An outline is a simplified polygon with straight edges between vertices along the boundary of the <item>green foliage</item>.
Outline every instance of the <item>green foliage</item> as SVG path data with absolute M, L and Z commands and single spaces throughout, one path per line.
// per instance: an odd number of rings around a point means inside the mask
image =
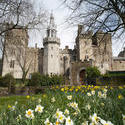
M 91 79 L 99 77 L 101 74 L 97 67 L 88 67 L 86 70 L 87 79 L 88 78 L 93 78 Z
M 1 86 L 6 87 L 8 87 L 8 93 L 13 93 L 14 91 L 15 84 L 15 80 L 13 76 L 9 73 L 7 74 L 3 77 L 0 78 Z
M 50 79 L 51 77 L 51 85 L 59 85 L 64 83 L 64 78 L 60 75 L 51 75 Z
M 0 77 L 0 87 L 6 87 L 6 85 L 4 85 L 3 81 L 3 77 L 1 75 Z
M 125 85 L 125 74 L 111 73 L 113 74 L 107 73 L 105 74 L 100 78 L 98 80 L 101 84 L 106 85 Z
M 31 79 L 29 83 L 30 86 L 40 86 L 41 84 L 41 80 L 42 78 L 40 73 L 36 72 L 35 72 L 33 73 L 32 74 Z
M 59 75 L 50 75 L 52 76 L 46 75 L 42 75 L 41 84 L 41 86 L 47 86 L 48 85 L 49 86 L 54 85 L 58 85 L 63 84 L 64 80 L 62 76 L 61 75 L 57 76 Z
M 111 73 L 107 73 L 102 76 L 107 77 L 125 77 L 125 74 L 116 74 L 118 73 L 109 74 Z
M 13 125 L 38 125 L 43 124 L 48 117 L 51 123 L 55 124 L 56 120 L 54 116 L 58 108 L 66 117 L 70 116 L 74 123 L 74 125 L 80 125 L 86 121 L 88 121 L 90 125 L 91 119 L 90 121 L 90 116 L 92 116 L 96 112 L 97 116 L 106 121 L 110 121 L 115 125 L 123 125 L 123 121 L 122 114 L 125 114 L 125 91 L 124 87 L 116 88 L 98 87 L 98 89 L 95 89 L 91 86 L 79 87 L 81 86 L 72 87 L 74 86 L 70 87 L 66 87 L 62 89 L 64 89 L 64 91 L 60 91 L 60 89 L 56 89 L 52 90 L 47 89 L 45 93 L 42 95 L 33 95 L 28 98 L 25 96 L 17 96 L 1 97 L 0 100 L 0 116 L 1 120 L 0 121 L 0 125 L 9 125 L 8 123 L 12 124 Z M 27 109 L 32 109 L 34 114 L 34 119 L 27 118 L 25 115 Z M 43 112 L 41 113 L 35 112 L 36 105 L 40 105 L 44 107 Z M 71 103 L 76 101 L 78 108 L 75 109 L 68 105 Z M 105 98 L 100 97 L 98 93 L 100 92 L 103 94 L 101 95 L 106 94 Z M 64 114 L 65 110 L 66 109 L 70 110 L 68 115 Z M 72 96 L 71 100 L 70 101 L 67 97 L 68 95 Z M 96 93 L 92 95 L 92 94 L 93 89 Z M 92 96 L 87 96 L 89 92 Z M 55 101 L 51 101 L 54 96 Z M 19 114 L 21 117 L 21 119 L 18 118 Z M 19 103 L 15 104 L 16 100 Z M 88 105 L 90 105 L 90 108 L 87 108 Z M 71 93 L 71 88 L 73 89 Z M 78 89 L 77 93 L 76 89 Z M 12 108 L 14 105 L 14 109 Z M 107 92 L 105 90 L 106 88 Z M 41 99 L 41 101 L 38 100 Z M 65 124 L 64 122 L 63 125 Z
M 9 73 L 5 75 L 5 76 L 0 78 L 0 82 L 1 82 L 3 87 L 13 87 L 15 85 L 15 81 L 14 77 L 10 74 Z
M 64 83 L 64 78 L 60 75 L 50 75 L 52 76 L 46 75 L 42 75 L 39 73 L 33 73 L 30 82 L 29 80 L 29 85 L 32 86 L 48 86 L 55 85 L 59 85 Z

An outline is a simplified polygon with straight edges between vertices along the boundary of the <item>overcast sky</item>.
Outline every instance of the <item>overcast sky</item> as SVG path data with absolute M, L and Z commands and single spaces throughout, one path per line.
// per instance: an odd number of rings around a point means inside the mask
M 53 11 L 53 13 L 55 18 L 55 22 L 57 25 L 58 37 L 60 38 L 61 46 L 60 48 L 64 48 L 67 44 L 68 45 L 70 49 L 71 48 L 73 49 L 75 43 L 75 39 L 77 32 L 77 27 L 73 27 L 69 26 L 65 23 L 65 19 L 67 18 L 69 14 L 69 10 L 63 5 L 61 4 L 62 0 L 30 0 L 35 3 L 36 8 L 39 7 L 45 6 L 44 7 L 49 11 L 47 12 L 51 12 L 52 9 Z M 39 32 L 31 34 L 32 37 L 30 37 L 30 42 L 29 46 L 35 46 L 35 43 L 37 43 L 39 47 L 42 47 L 42 40 L 45 35 L 45 33 L 37 33 Z M 113 55 L 116 56 L 117 56 L 118 53 L 122 50 L 123 46 L 123 40 L 122 38 L 118 40 L 117 41 L 113 39 L 112 42 L 113 40 Z M 120 42 L 121 44 L 118 43 Z

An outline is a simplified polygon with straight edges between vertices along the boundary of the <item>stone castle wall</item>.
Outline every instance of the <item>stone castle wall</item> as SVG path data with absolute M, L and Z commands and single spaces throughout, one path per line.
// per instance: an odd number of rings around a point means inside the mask
M 115 57 L 117 58 L 113 58 L 112 71 L 125 71 L 125 57 Z
M 5 40 L 4 47 L 2 67 L 2 76 L 7 75 L 5 74 L 10 73 L 16 78 L 21 79 L 23 74 L 22 71 L 22 67 L 24 68 L 25 66 L 25 70 L 28 70 L 29 67 L 29 71 L 27 75 L 27 78 L 29 78 L 29 75 L 33 72 L 37 72 L 38 70 L 38 49 L 32 48 L 28 48 L 28 35 L 27 30 L 18 28 L 20 29 L 14 29 L 10 31 L 8 31 L 5 35 Z
M 125 50 L 121 52 L 117 58 L 112 57 L 112 45 L 111 34 L 105 34 L 101 32 L 99 32 L 93 36 L 93 32 L 88 32 L 86 33 L 82 31 L 81 27 L 79 27 L 78 31 L 78 35 L 76 39 L 76 47 L 72 50 L 67 47 L 69 46 L 66 46 L 63 50 L 59 48 L 60 43 L 59 42 L 57 38 L 53 42 L 54 38 L 50 39 L 47 40 L 51 40 L 49 44 L 49 41 L 44 41 L 44 48 L 38 49 L 40 48 L 29 48 L 28 45 L 28 35 L 27 30 L 23 29 L 14 29 L 6 33 L 5 38 L 5 43 L 3 56 L 2 69 L 2 76 L 3 76 L 8 73 L 12 73 L 15 78 L 22 78 L 22 71 L 21 66 L 25 65 L 26 69 L 29 68 L 28 75 L 27 73 L 27 78 L 30 78 L 32 73 L 35 72 L 39 72 L 42 74 L 51 74 L 51 73 L 55 74 L 60 74 L 65 76 L 69 79 L 70 79 L 72 84 L 74 84 L 79 83 L 78 79 L 79 75 L 78 75 L 80 70 L 91 65 L 96 66 L 100 69 L 101 73 L 106 73 L 107 70 L 112 71 L 125 71 Z

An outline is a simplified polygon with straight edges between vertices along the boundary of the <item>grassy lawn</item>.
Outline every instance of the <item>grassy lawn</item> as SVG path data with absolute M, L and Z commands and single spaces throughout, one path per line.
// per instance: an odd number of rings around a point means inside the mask
M 53 90 L 46 90 L 45 94 L 34 95 L 30 96 L 15 96 L 1 97 L 0 100 L 0 125 L 53 125 L 105 125 L 123 125 L 124 118 L 123 115 L 125 115 L 125 86 L 123 86 L 113 89 L 115 88 L 110 87 L 86 86 L 76 86 L 60 88 L 57 86 L 58 87 L 51 89 Z

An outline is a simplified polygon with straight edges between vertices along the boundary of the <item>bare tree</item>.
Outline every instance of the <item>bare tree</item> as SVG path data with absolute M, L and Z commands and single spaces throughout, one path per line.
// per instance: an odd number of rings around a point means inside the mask
M 15 51 L 14 57 L 18 63 L 18 64 L 22 71 L 22 77 L 23 83 L 26 79 L 26 77 L 29 70 L 31 66 L 32 60 L 31 56 L 29 59 L 28 55 L 28 39 L 26 40 L 27 44 L 27 45 L 20 45 L 18 44 L 23 42 L 20 42 L 23 37 L 21 36 L 16 35 L 20 38 L 16 38 L 16 37 L 17 36 L 10 36 L 13 35 L 13 31 L 15 32 L 22 29 L 25 30 L 29 31 L 30 30 L 41 30 L 43 27 L 46 21 L 47 17 L 47 11 L 43 8 L 45 7 L 36 10 L 31 2 L 26 0 L 0 0 L 0 37 L 1 39 L 0 44 L 0 48 L 6 57 L 4 57 L 8 63 L 10 63 L 8 57 L 11 51 L 10 50 L 14 49 Z M 6 37 L 7 34 L 10 34 L 8 38 L 11 39 L 6 42 L 5 41 L 7 40 Z M 15 37 L 15 38 L 14 42 L 15 42 L 15 40 L 18 40 L 17 43 L 12 44 L 14 37 Z M 6 50 L 8 51 L 10 52 L 6 52 Z M 9 44 L 9 48 L 8 46 Z
M 71 16 L 67 20 L 73 23 L 82 24 L 86 27 L 86 30 L 93 30 L 93 28 L 95 32 L 101 30 L 105 32 L 110 32 L 114 34 L 116 33 L 120 35 L 119 36 L 123 34 L 125 31 L 125 1 L 123 0 L 64 0 L 65 5 L 72 11 Z
M 5 38 L 5 45 L 6 55 L 4 53 L 3 58 L 3 75 L 9 72 L 10 73 L 11 73 L 17 78 L 22 78 L 22 82 L 25 83 L 27 76 L 27 75 L 29 72 L 30 69 L 30 72 L 33 72 L 36 66 L 36 64 L 34 67 L 34 62 L 38 59 L 34 57 L 36 57 L 37 51 L 36 49 L 28 48 L 28 36 L 27 29 L 14 29 L 12 30 L 7 32 Z
M 3 49 L 5 33 L 10 30 L 15 29 L 19 29 L 18 25 L 20 25 L 24 27 L 25 29 L 32 30 L 36 29 L 39 30 L 42 28 L 45 23 L 47 18 L 46 17 L 47 13 L 46 15 L 47 11 L 43 8 L 45 7 L 39 9 L 39 11 L 37 10 L 36 12 L 36 10 L 31 2 L 26 0 L 0 0 L 0 39 L 0 48 L 3 52 Z M 6 26 L 11 23 L 13 23 L 14 24 L 10 26 Z
M 0 3 L 0 35 L 1 35 L 5 32 L 12 29 L 16 28 L 17 25 L 21 25 L 26 27 L 25 28 L 31 29 L 38 28 L 37 25 L 42 24 L 42 26 L 44 22 L 46 18 L 45 19 L 46 15 L 46 12 L 44 8 L 40 8 L 42 9 L 38 12 L 36 12 L 36 11 L 32 4 L 26 0 L 1 0 Z M 6 22 L 9 23 L 13 22 L 15 24 L 12 27 L 6 28 Z
M 30 54 L 30 52 L 29 52 L 27 47 L 22 46 L 20 47 L 21 46 L 16 46 L 16 50 L 15 57 L 18 64 L 22 71 L 22 82 L 25 83 L 26 81 L 27 75 L 31 67 L 32 62 L 33 64 L 33 59 Z

